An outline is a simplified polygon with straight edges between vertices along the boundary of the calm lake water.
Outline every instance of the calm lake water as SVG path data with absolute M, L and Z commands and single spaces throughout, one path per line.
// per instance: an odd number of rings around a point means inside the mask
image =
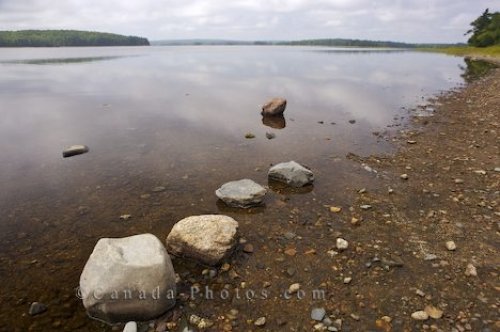
M 349 152 L 361 155 L 394 151 L 391 143 L 372 133 L 402 128 L 408 117 L 408 110 L 427 103 L 427 98 L 463 84 L 464 59 L 442 55 L 401 51 L 287 47 L 170 47 L 118 48 L 0 49 L 0 279 L 2 283 L 0 330 L 11 331 L 41 330 L 110 330 L 100 324 L 89 320 L 74 293 L 82 267 L 96 242 L 100 237 L 115 237 L 150 232 L 164 239 L 175 222 L 187 216 L 206 213 L 226 213 L 241 221 L 244 236 L 258 242 L 259 237 L 288 227 L 276 221 L 305 206 L 301 219 L 314 218 L 328 204 L 349 204 L 351 197 L 346 190 L 371 186 L 374 176 L 345 157 Z M 311 168 L 316 174 L 315 187 L 297 193 L 274 187 L 263 208 L 242 211 L 227 208 L 216 199 L 214 191 L 225 182 L 246 177 L 267 185 L 266 173 L 269 165 L 293 159 Z M 285 97 L 288 101 L 284 119 L 263 122 L 259 107 L 273 96 Z M 91 150 L 87 154 L 66 159 L 61 156 L 63 148 L 75 144 L 87 144 Z M 32 301 L 41 301 L 49 305 L 49 312 L 30 318 L 27 311 Z M 189 273 L 198 268 L 175 263 L 176 269 Z M 218 314 L 215 308 L 202 308 L 202 312 Z M 133 215 L 127 222 L 119 219 L 124 213 Z M 266 132 L 275 133 L 276 139 L 267 140 Z M 166 187 L 161 193 L 151 191 L 158 186 Z M 255 139 L 244 139 L 248 132 L 255 134 Z

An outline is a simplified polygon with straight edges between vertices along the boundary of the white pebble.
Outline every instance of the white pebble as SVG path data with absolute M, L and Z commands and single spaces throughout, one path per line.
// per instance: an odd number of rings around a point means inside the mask
M 415 320 L 419 320 L 423 321 L 428 319 L 429 317 L 429 315 L 424 311 L 416 311 L 411 314 L 411 317 Z
M 447 250 L 452 251 L 456 250 L 456 243 L 455 245 L 454 241 L 448 241 L 447 240 L 446 245 Z
M 344 250 L 348 248 L 348 241 L 345 241 L 347 240 L 341 238 L 337 238 L 336 241 L 336 245 L 337 249 L 342 250 Z

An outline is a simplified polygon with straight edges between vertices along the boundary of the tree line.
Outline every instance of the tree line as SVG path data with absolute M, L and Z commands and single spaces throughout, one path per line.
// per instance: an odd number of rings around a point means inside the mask
M 472 34 L 467 43 L 471 46 L 480 47 L 484 47 L 496 45 L 500 45 L 500 12 L 490 13 L 488 8 L 478 18 L 471 23 L 472 29 L 466 32 L 466 35 Z
M 0 47 L 60 47 L 83 46 L 144 46 L 149 45 L 148 39 L 134 36 L 127 36 L 109 33 L 94 32 L 71 30 L 22 30 L 20 31 L 0 31 Z

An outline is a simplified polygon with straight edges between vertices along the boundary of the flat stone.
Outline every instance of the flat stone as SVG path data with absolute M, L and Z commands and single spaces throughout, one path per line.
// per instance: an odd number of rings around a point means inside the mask
M 405 173 L 406 174 L 401 174 L 400 177 L 402 180 L 408 180 L 409 178 L 409 176 Z
M 299 291 L 301 286 L 300 285 L 299 283 L 294 283 L 289 286 L 288 291 L 289 294 L 293 294 Z
M 191 258 L 208 265 L 216 265 L 231 254 L 237 243 L 238 227 L 238 222 L 230 217 L 222 215 L 199 215 L 185 218 L 175 224 L 167 238 L 167 250 L 174 255 Z
M 265 116 L 276 116 L 281 115 L 284 113 L 287 103 L 286 99 L 282 98 L 273 98 L 263 105 L 261 114 Z
M 427 305 L 424 310 L 429 316 L 430 317 L 434 319 L 440 319 L 443 315 L 443 311 L 438 308 L 431 305 Z
M 29 315 L 33 316 L 38 315 L 47 311 L 47 307 L 45 304 L 38 302 L 32 302 L 29 309 Z
M 267 191 L 264 187 L 249 179 L 241 179 L 243 180 L 234 181 L 223 184 L 215 193 L 217 197 L 230 206 L 234 207 L 247 208 L 261 204 Z
M 432 261 L 437 259 L 438 257 L 437 255 L 433 254 L 425 254 L 424 259 L 426 261 Z
M 316 321 L 322 321 L 326 314 L 326 310 L 323 308 L 313 308 L 311 312 L 311 319 L 315 320 Z
M 89 149 L 88 146 L 84 145 L 73 145 L 69 147 L 65 149 L 64 149 L 62 154 L 64 159 L 65 158 L 86 153 L 90 150 Z
M 294 161 L 280 163 L 270 168 L 268 175 L 269 178 L 276 181 L 285 183 L 290 186 L 299 188 L 309 184 L 312 184 L 314 180 L 313 172 Z
M 122 238 L 103 238 L 98 241 L 84 268 L 80 278 L 80 289 L 84 305 L 90 317 L 111 323 L 134 321 L 146 321 L 159 317 L 175 305 L 176 291 L 175 273 L 169 256 L 160 240 L 151 234 L 143 234 Z
M 411 318 L 415 320 L 423 321 L 428 319 L 429 317 L 429 315 L 424 311 L 416 311 L 411 314 Z

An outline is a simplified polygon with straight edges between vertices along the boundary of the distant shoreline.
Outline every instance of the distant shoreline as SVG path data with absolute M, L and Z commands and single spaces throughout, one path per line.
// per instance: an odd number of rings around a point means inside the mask
M 0 31 L 0 47 L 10 48 L 17 47 L 90 47 L 113 46 L 150 46 L 148 38 L 133 36 L 127 36 L 109 33 L 72 30 L 22 30 L 20 31 Z

